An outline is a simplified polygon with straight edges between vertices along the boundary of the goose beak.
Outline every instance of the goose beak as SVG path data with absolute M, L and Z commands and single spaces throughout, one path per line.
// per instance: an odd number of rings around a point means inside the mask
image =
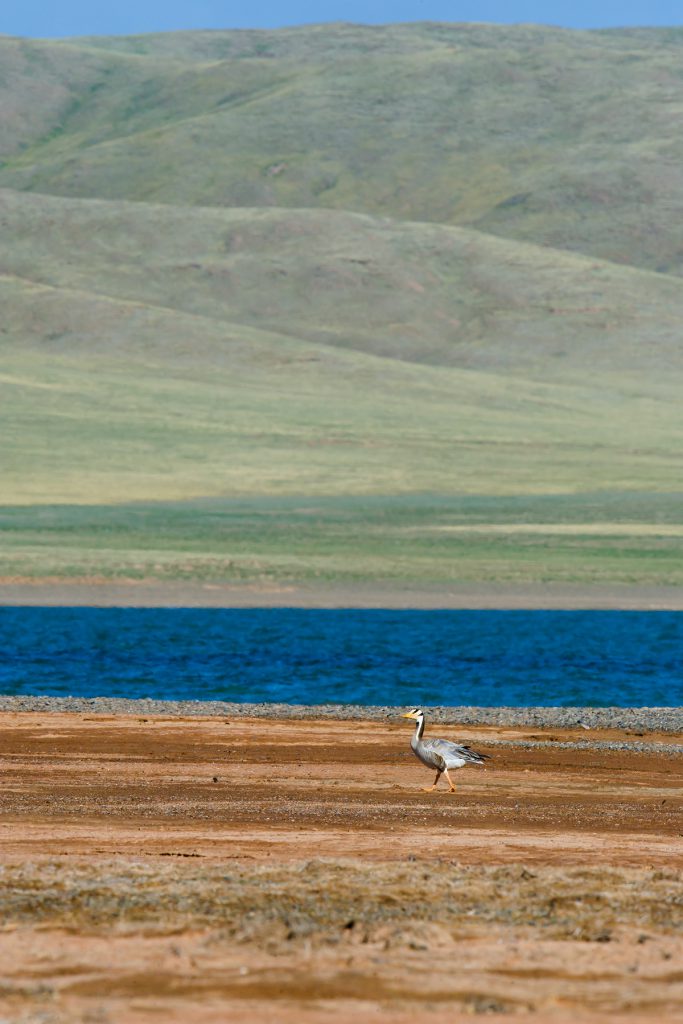
M 413 719 L 414 721 L 415 717 L 414 714 L 411 712 L 407 713 L 403 713 L 400 717 L 408 719 Z

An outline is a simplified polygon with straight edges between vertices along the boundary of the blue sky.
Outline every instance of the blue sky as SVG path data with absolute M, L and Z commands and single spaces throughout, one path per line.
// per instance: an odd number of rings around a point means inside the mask
M 121 0 L 101 4 L 90 0 L 10 0 L 0 6 L 0 34 L 31 36 L 61 36 L 91 34 L 128 34 L 189 28 L 273 27 L 344 20 L 371 23 L 421 20 L 515 22 L 524 21 L 583 28 L 635 25 L 683 25 L 683 0 L 516 0 L 352 0 L 253 0 L 248 4 L 219 0 Z

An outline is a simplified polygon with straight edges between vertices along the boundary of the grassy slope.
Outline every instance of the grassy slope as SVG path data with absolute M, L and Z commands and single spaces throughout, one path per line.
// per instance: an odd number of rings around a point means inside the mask
M 676 281 L 433 225 L 392 224 L 354 215 L 285 211 L 196 211 L 4 194 L 3 321 L 0 339 L 5 503 L 0 575 L 288 580 L 380 578 L 419 581 L 453 579 L 679 581 L 680 503 L 665 492 L 678 487 L 683 421 L 680 411 L 680 353 L 670 326 L 680 317 Z M 129 500 L 195 498 L 216 495 L 214 504 L 127 506 Z M 561 285 L 563 306 L 547 322 Z M 292 253 L 296 245 L 306 253 L 299 266 Z M 578 529 L 558 534 L 557 521 Z M 52 502 L 79 503 L 49 511 Z M 596 371 L 587 382 L 587 359 Z
M 669 206 L 678 189 L 677 150 L 663 112 L 676 116 L 677 93 L 663 97 L 682 38 L 649 33 L 572 34 L 548 30 L 410 26 L 378 30 L 345 27 L 275 33 L 214 33 L 46 44 L 1 40 L 7 114 L 0 182 L 48 192 L 116 197 L 111 203 L 0 190 L 0 377 L 3 454 L 0 576 L 195 576 L 206 579 L 559 579 L 681 582 L 680 456 L 683 428 L 680 406 L 682 301 L 677 278 L 561 251 L 565 247 L 678 271 L 678 239 Z M 661 182 L 654 182 L 645 230 L 636 179 L 656 151 Z M 457 227 L 411 221 L 416 215 L 559 245 L 552 250 Z M 392 220 L 325 208 L 346 206 L 393 215 Z M 576 191 L 578 160 L 596 194 Z M 235 209 L 201 209 L 202 203 L 237 204 Z M 549 60 L 561 78 L 548 86 Z M 519 198 L 533 177 L 534 198 Z M 621 88 L 619 118 L 610 106 Z M 618 183 L 604 186 L 616 166 Z
M 678 278 L 619 267 L 594 259 L 493 238 L 474 231 L 427 224 L 391 221 L 335 211 L 197 209 L 122 202 L 83 202 L 0 190 L 0 256 L 2 271 L 31 284 L 42 284 L 209 318 L 411 362 L 506 372 L 518 376 L 584 382 L 587 369 L 644 375 L 651 385 L 683 369 L 678 327 L 683 317 L 683 295 Z M 64 293 L 61 308 L 57 297 L 42 321 L 55 353 L 71 353 L 76 345 L 68 319 L 78 315 L 78 305 Z M 110 340 L 85 316 L 88 353 L 110 354 Z M 19 319 L 15 329 L 27 340 L 40 337 L 37 319 L 28 327 Z M 216 343 L 209 343 L 198 358 L 200 363 L 217 358 Z M 125 337 L 132 353 L 140 353 L 140 341 L 130 327 Z M 203 331 L 189 329 L 188 346 L 196 345 Z M 5 330 L 14 325 L 9 307 L 5 317 Z
M 676 483 L 683 428 L 678 399 L 683 358 L 675 329 L 683 315 L 683 302 L 674 279 L 433 225 L 389 223 L 355 215 L 315 211 L 200 211 L 4 194 L 2 242 L 4 414 L 15 443 L 4 477 L 7 500 L 106 502 L 119 499 L 262 493 L 535 493 L 604 488 L 670 490 Z M 56 447 L 40 446 L 47 435 Z
M 669 490 L 677 484 L 682 427 L 676 389 L 648 395 L 639 385 L 609 387 L 604 380 L 591 387 L 518 380 L 479 371 L 428 367 L 297 342 L 283 337 L 217 327 L 214 322 L 151 311 L 129 304 L 89 299 L 85 311 L 98 322 L 99 333 L 115 347 L 118 333 L 134 327 L 143 347 L 147 331 L 152 335 L 148 351 L 134 356 L 124 346 L 120 358 L 81 353 L 46 355 L 37 348 L 3 356 L 2 381 L 5 448 L 3 486 L 6 502 L 86 502 L 219 495 L 297 493 L 320 494 L 403 493 L 425 491 L 505 494 L 573 491 L 593 488 Z M 53 292 L 27 287 L 23 309 L 28 321 L 51 315 Z M 218 360 L 188 360 L 188 336 L 199 331 L 205 345 L 215 340 Z M 169 348 L 160 354 L 157 339 L 162 332 Z
M 683 261 L 674 211 L 683 203 L 683 142 L 676 127 L 683 113 L 679 71 L 683 33 L 674 31 L 584 33 L 529 27 L 418 25 L 377 28 L 342 25 L 263 33 L 188 33 L 117 40 L 75 40 L 68 43 L 0 40 L 5 75 L 3 105 L 12 112 L 0 143 L 5 158 L 0 185 L 71 195 L 211 205 L 317 207 L 350 209 L 408 219 L 475 226 L 505 236 L 593 254 L 613 261 L 679 273 Z

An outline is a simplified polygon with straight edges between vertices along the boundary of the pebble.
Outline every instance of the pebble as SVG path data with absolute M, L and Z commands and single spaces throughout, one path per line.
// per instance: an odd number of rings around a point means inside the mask
M 0 712 L 62 712 L 110 715 L 158 715 L 166 717 L 200 716 L 237 718 L 241 717 L 304 720 L 318 719 L 372 721 L 396 720 L 405 709 L 401 707 L 346 705 L 294 705 L 279 703 L 240 703 L 221 701 L 186 701 L 100 697 L 92 698 L 24 696 L 0 696 Z M 429 722 L 452 725 L 571 729 L 580 727 L 588 733 L 595 729 L 625 730 L 631 732 L 683 732 L 683 707 L 601 707 L 508 707 L 436 706 L 425 708 Z M 637 743 L 628 743 L 629 748 L 637 747 Z

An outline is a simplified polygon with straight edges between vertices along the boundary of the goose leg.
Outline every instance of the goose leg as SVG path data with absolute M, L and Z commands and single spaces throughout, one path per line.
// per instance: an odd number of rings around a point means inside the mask
M 442 772 L 438 769 L 434 783 L 431 787 L 423 787 L 423 791 L 428 792 L 432 792 L 436 788 Z
M 450 793 L 456 793 L 456 787 L 451 778 L 449 774 L 448 769 L 444 769 L 445 775 L 450 787 Z

